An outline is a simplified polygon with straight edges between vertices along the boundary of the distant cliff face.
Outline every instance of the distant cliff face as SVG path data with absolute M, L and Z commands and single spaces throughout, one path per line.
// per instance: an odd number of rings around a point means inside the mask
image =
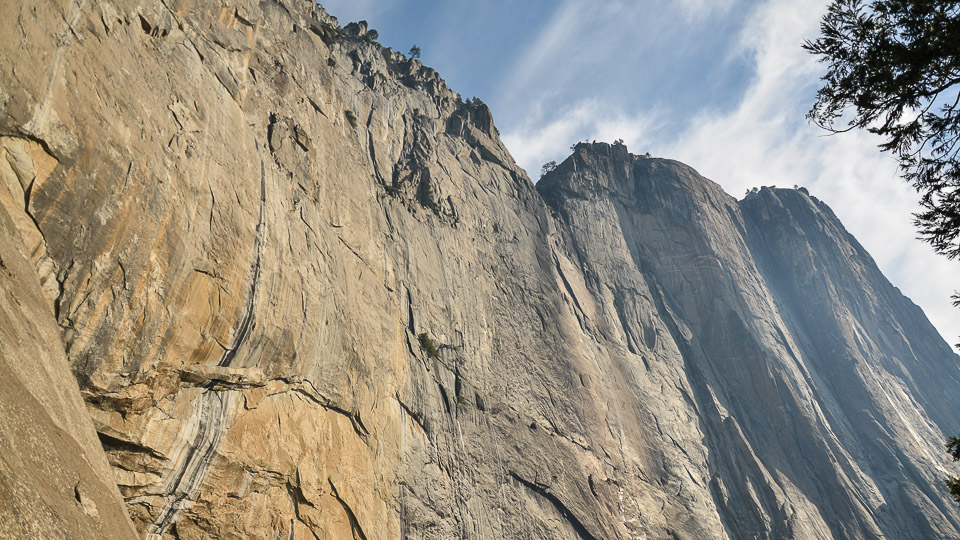
M 916 306 L 887 282 L 867 253 L 843 228 L 829 208 L 802 191 L 766 188 L 738 202 L 688 167 L 677 162 L 629 155 L 623 146 L 584 145 L 536 186 L 561 221 L 569 251 L 587 277 L 584 289 L 568 293 L 587 297 L 581 315 L 608 350 L 618 351 L 633 368 L 635 399 L 646 405 L 666 439 L 678 441 L 683 457 L 666 456 L 670 463 L 695 461 L 697 468 L 684 487 L 713 503 L 727 533 L 735 537 L 929 538 L 957 536 L 957 509 L 942 497 L 942 435 L 957 430 L 958 360 Z M 662 422 L 681 403 L 695 421 L 693 440 L 679 440 Z M 656 398 L 671 391 L 679 394 L 671 399 Z M 650 380 L 661 386 L 644 391 Z
M 799 191 L 765 189 L 739 203 L 681 163 L 630 155 L 622 145 L 578 145 L 574 154 L 534 187 L 501 143 L 486 105 L 462 101 L 432 70 L 372 42 L 363 23 L 342 28 L 313 3 L 290 0 L 49 2 L 0 6 L 1 20 L 17 21 L 17 31 L 0 34 L 0 68 L 0 130 L 10 171 L 2 176 L 10 196 L 1 198 L 41 282 L 31 301 L 54 313 L 68 359 L 132 520 L 142 537 L 352 538 L 915 538 L 960 536 L 960 515 L 938 483 L 948 464 L 940 444 L 945 433 L 960 432 L 957 359 L 915 306 L 894 290 L 825 206 Z

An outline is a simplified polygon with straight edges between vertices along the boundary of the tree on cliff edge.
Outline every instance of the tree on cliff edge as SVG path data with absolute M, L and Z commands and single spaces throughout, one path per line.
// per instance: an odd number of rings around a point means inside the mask
M 865 129 L 882 137 L 881 149 L 892 153 L 898 159 L 903 177 L 912 183 L 921 195 L 921 209 L 915 220 L 923 238 L 940 253 L 952 259 L 960 256 L 960 133 L 960 6 L 960 0 L 833 0 L 821 23 L 821 36 L 814 41 L 806 41 L 803 47 L 829 66 L 808 119 L 833 132 Z

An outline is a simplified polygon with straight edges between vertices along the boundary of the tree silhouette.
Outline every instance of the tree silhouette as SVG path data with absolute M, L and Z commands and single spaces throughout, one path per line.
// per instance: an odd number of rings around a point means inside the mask
M 816 101 L 808 115 L 809 119 L 834 133 L 863 128 L 885 139 L 880 148 L 895 155 L 899 162 L 902 174 L 920 193 L 922 210 L 914 220 L 922 236 L 935 250 L 951 259 L 960 255 L 960 102 L 960 0 L 834 0 L 821 23 L 821 37 L 802 46 L 829 65 Z

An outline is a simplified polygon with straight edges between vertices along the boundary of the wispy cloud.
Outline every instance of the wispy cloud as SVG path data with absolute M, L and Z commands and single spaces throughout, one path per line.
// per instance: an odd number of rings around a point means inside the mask
M 950 305 L 949 293 L 960 286 L 960 266 L 934 254 L 926 244 L 916 240 L 911 215 L 916 209 L 917 194 L 897 176 L 896 163 L 877 149 L 877 138 L 860 132 L 829 137 L 803 119 L 814 97 L 821 66 L 799 46 L 805 38 L 816 36 L 824 3 L 820 0 L 769 0 L 752 6 L 743 19 L 732 12 L 742 3 L 684 0 L 676 4 L 680 11 L 663 8 L 658 22 L 680 36 L 690 35 L 691 25 L 698 29 L 696 17 L 708 14 L 713 25 L 736 19 L 740 34 L 717 57 L 746 59 L 752 74 L 730 106 L 719 106 L 706 96 L 696 110 L 677 110 L 656 101 L 649 103 L 631 101 L 628 95 L 601 95 L 592 87 L 623 84 L 605 79 L 589 80 L 603 65 L 605 77 L 620 77 L 639 86 L 676 84 L 665 76 L 684 77 L 685 84 L 710 86 L 709 74 L 698 78 L 695 71 L 652 69 L 658 80 L 647 81 L 630 70 L 630 48 L 655 50 L 659 39 L 681 48 L 685 40 L 664 34 L 637 36 L 637 31 L 659 2 L 646 3 L 641 11 L 615 2 L 596 9 L 577 0 L 567 0 L 554 13 L 529 49 L 522 53 L 502 85 L 513 97 L 502 101 L 509 106 L 497 110 L 501 126 L 504 111 L 510 119 L 503 138 L 519 163 L 535 177 L 544 161 L 566 157 L 569 145 L 579 140 L 614 140 L 622 137 L 633 152 L 647 151 L 685 161 L 738 197 L 749 187 L 764 185 L 803 185 L 833 208 L 848 229 L 865 246 L 891 281 L 921 306 L 950 344 L 960 335 L 960 312 Z M 681 115 L 686 122 L 679 122 L 671 115 Z M 572 89 L 583 95 L 574 99 Z
M 572 143 L 582 140 L 612 140 L 620 138 L 637 148 L 648 143 L 650 130 L 655 126 L 658 114 L 653 107 L 630 111 L 628 98 L 643 99 L 641 88 L 654 85 L 656 81 L 644 79 L 645 70 L 654 78 L 657 71 L 648 65 L 662 60 L 650 49 L 657 43 L 665 41 L 664 33 L 674 20 L 702 12 L 700 0 L 687 0 L 680 4 L 660 0 L 644 3 L 616 1 L 599 3 L 582 0 L 566 0 L 557 4 L 525 49 L 518 53 L 502 77 L 499 95 L 494 97 L 498 119 L 506 142 L 520 165 L 534 176 L 545 161 L 563 159 Z
M 831 137 L 802 119 L 813 98 L 820 68 L 813 57 L 798 47 L 803 39 L 817 35 L 822 3 L 818 1 L 770 0 L 757 9 L 744 26 L 741 45 L 754 59 L 757 72 L 740 105 L 728 114 L 702 114 L 692 123 L 694 127 L 661 147 L 663 153 L 687 162 L 738 196 L 749 187 L 763 185 L 803 185 L 833 208 L 850 232 L 865 246 L 891 281 L 922 307 L 936 327 L 952 344 L 960 334 L 960 312 L 950 305 L 949 292 L 960 286 L 960 266 L 934 254 L 926 244 L 916 240 L 911 216 L 917 209 L 917 194 L 898 177 L 894 160 L 877 149 L 878 138 L 859 131 Z
M 654 130 L 677 129 L 688 121 L 692 111 L 706 107 L 723 110 L 737 91 L 743 62 L 738 51 L 719 54 L 736 42 L 735 11 L 743 9 L 738 0 L 670 0 L 590 2 L 585 0 L 566 0 L 555 5 L 540 27 L 530 29 L 535 37 L 509 61 L 491 101 L 501 130 L 521 164 L 532 173 L 540 168 L 533 163 L 562 158 L 570 144 L 583 139 L 620 138 L 643 147 L 655 137 Z M 622 133 L 609 133 L 616 126 Z
M 535 180 L 542 164 L 551 160 L 562 160 L 570 153 L 569 146 L 579 141 L 599 140 L 604 141 L 624 140 L 628 147 L 635 149 L 642 148 L 649 144 L 648 134 L 656 123 L 656 114 L 652 112 L 641 116 L 633 116 L 595 99 L 588 99 L 564 108 L 560 114 L 545 124 L 534 122 L 526 124 L 503 136 L 504 141 L 515 159 Z
M 570 56 L 579 49 L 576 45 L 576 36 L 580 33 L 578 28 L 585 14 L 578 2 L 568 1 L 560 4 L 549 20 L 540 31 L 535 40 L 513 63 L 513 68 L 507 76 L 507 88 L 526 89 L 536 86 L 546 72 L 554 72 L 551 78 L 556 83 L 557 73 L 553 71 L 559 63 L 571 61 Z M 558 72 L 562 79 L 565 72 L 567 77 L 576 76 L 566 70 Z
M 721 15 L 731 9 L 737 0 L 676 0 L 677 5 L 688 20 L 700 20 Z

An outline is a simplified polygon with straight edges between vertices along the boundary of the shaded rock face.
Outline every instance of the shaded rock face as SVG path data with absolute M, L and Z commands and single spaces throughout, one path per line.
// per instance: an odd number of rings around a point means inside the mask
M 56 317 L 65 351 L 138 534 L 154 538 L 587 538 L 921 537 L 957 535 L 960 516 L 938 484 L 948 465 L 939 444 L 945 432 L 956 432 L 957 360 L 917 309 L 892 288 L 824 206 L 799 192 L 766 190 L 740 203 L 680 163 L 631 156 L 623 146 L 583 145 L 535 188 L 500 141 L 486 105 L 462 101 L 432 70 L 372 42 L 364 23 L 344 29 L 312 3 L 289 0 L 194 2 L 188 0 L 76 2 L 50 0 L 32 5 L 0 4 L 0 19 L 18 23 L 1 37 L 0 72 L 0 133 L 11 172 L 2 174 L 11 196 L 4 200 L 40 279 L 38 302 Z
M 15 223 L 4 206 L 0 206 L 0 382 L 0 538 L 89 538 L 131 539 L 137 536 L 119 493 L 61 346 L 55 318 L 38 280 L 36 270 Z
M 634 397 L 655 417 L 660 438 L 676 442 L 683 455 L 664 454 L 665 461 L 688 469 L 678 493 L 706 499 L 730 537 L 870 538 L 885 537 L 910 538 L 956 537 L 958 513 L 943 496 L 940 440 L 959 428 L 955 414 L 958 397 L 957 359 L 916 306 L 888 283 L 864 249 L 847 233 L 829 208 L 803 191 L 765 188 L 739 202 L 682 163 L 630 155 L 622 145 L 578 145 L 574 154 L 536 186 L 562 224 L 569 256 L 587 277 L 583 286 L 569 290 L 579 306 L 584 329 L 629 365 Z M 692 417 L 693 433 L 677 433 L 677 425 L 665 427 L 662 419 L 677 408 Z

